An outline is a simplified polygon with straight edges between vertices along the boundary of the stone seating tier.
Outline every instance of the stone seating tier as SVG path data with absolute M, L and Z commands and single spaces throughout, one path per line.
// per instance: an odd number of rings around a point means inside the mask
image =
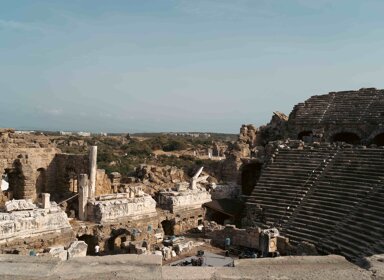
M 384 184 L 382 172 L 384 168 L 384 150 L 374 148 L 360 149 L 339 147 L 338 151 L 334 149 L 290 150 L 279 151 L 273 163 L 266 167 L 252 193 L 247 200 L 248 205 L 257 204 L 264 208 L 267 225 L 281 224 L 281 233 L 289 238 L 294 245 L 301 241 L 307 241 L 314 244 L 325 253 L 341 252 L 346 257 L 352 259 L 362 255 L 384 253 L 384 243 L 380 237 L 384 236 L 384 214 Z

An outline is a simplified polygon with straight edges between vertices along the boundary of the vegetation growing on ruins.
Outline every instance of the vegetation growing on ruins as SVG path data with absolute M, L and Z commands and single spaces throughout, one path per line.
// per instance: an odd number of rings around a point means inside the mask
M 194 156 L 194 152 L 199 155 L 203 156 L 207 154 L 208 149 L 212 149 L 215 143 L 226 146 L 232 141 L 236 140 L 236 135 L 228 134 L 203 134 L 199 136 L 195 134 L 172 134 L 153 133 L 149 134 L 143 134 L 119 136 L 94 136 L 90 137 L 66 136 L 55 137 L 54 140 L 59 148 L 65 153 L 86 153 L 89 145 L 98 145 L 98 165 L 100 169 L 105 169 L 107 173 L 118 172 L 125 176 L 129 176 L 133 175 L 136 167 L 141 164 L 152 164 L 160 166 L 164 166 L 168 165 L 182 168 L 188 175 L 192 175 L 198 167 L 204 165 L 207 169 L 216 170 L 219 163 L 203 157 Z

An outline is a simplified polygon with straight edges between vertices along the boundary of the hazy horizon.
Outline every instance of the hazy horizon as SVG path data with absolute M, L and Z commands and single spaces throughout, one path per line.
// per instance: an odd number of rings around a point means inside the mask
M 314 95 L 343 90 L 357 90 L 364 87 L 384 88 L 384 66 L 382 62 L 384 35 L 383 1 L 375 0 L 360 1 L 356 0 L 164 0 L 159 1 L 123 0 L 106 1 L 98 0 L 69 1 L 47 0 L 19 0 L 0 2 L 0 90 L 1 103 L 0 126 L 26 130 L 82 131 L 101 132 L 168 132 L 187 131 L 237 133 L 241 125 L 251 123 L 259 126 L 269 122 L 275 110 L 289 115 L 294 105 Z

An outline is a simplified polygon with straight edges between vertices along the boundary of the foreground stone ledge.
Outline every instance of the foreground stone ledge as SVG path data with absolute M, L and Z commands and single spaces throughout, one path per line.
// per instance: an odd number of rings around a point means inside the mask
M 88 279 L 92 280 L 99 279 L 312 279 L 316 280 L 331 279 L 345 280 L 356 279 L 375 279 L 374 273 L 360 268 L 350 263 L 340 256 L 283 257 L 271 259 L 263 259 L 241 260 L 236 261 L 237 267 L 232 268 L 226 267 L 181 267 L 161 266 L 162 260 L 161 256 L 151 255 L 123 255 L 77 258 L 66 261 L 61 261 L 57 258 L 49 257 L 32 257 L 13 255 L 0 255 L 0 279 L 7 279 Z

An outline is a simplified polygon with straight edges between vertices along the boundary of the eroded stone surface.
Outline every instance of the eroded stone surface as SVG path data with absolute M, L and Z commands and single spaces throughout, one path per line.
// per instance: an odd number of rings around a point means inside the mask
M 202 204 L 203 204 L 212 200 L 209 192 L 202 188 L 198 188 L 194 189 L 184 189 L 180 191 L 164 191 L 160 192 L 159 199 L 159 203 L 163 209 L 167 209 L 173 211 L 182 209 L 186 209 L 201 208 Z
M 0 213 L 0 244 L 8 242 L 13 238 L 17 238 L 30 237 L 65 229 L 71 229 L 67 216 L 55 203 L 51 203 L 51 208 L 47 209 L 36 208 L 32 210 L 15 211 L 10 213 Z
M 68 256 L 68 251 L 64 249 L 63 245 L 58 247 L 56 247 L 50 248 L 49 253 L 51 255 L 60 259 L 61 260 L 67 260 Z
M 5 210 L 8 212 L 19 211 L 28 210 L 32 210 L 37 208 L 37 206 L 30 201 L 26 200 L 10 200 L 12 201 L 7 201 L 5 204 Z
M 67 251 L 68 253 L 68 259 L 71 259 L 81 257 L 85 257 L 87 252 L 87 249 L 88 245 L 83 241 L 74 241 L 70 246 Z
M 156 201 L 152 197 L 148 195 L 144 195 L 140 197 L 129 198 L 127 194 L 119 194 L 115 195 L 107 195 L 111 200 L 93 201 L 89 201 L 87 207 L 88 211 L 88 219 L 98 222 L 110 222 L 118 220 L 123 218 L 138 219 L 157 215 L 156 210 Z

